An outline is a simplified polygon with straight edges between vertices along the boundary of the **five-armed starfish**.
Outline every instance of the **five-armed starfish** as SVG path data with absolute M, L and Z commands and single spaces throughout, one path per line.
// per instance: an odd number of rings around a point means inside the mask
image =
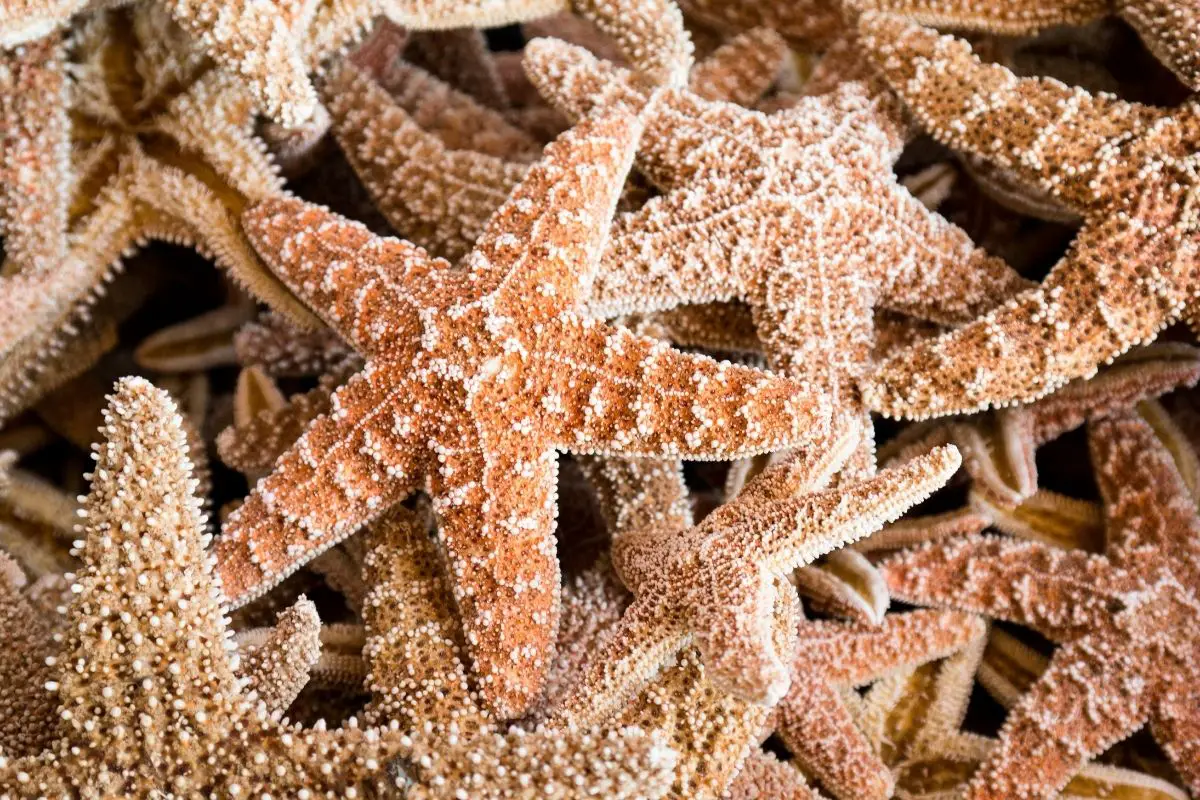
M 1034 400 L 1076 377 L 1086 376 L 1133 345 L 1151 340 L 1167 325 L 1200 313 L 1193 290 L 1200 277 L 1200 161 L 1200 104 L 1193 99 L 1178 109 L 1159 109 L 1074 89 L 1050 79 L 1019 79 L 1003 67 L 983 65 L 963 42 L 887 15 L 867 14 L 860 19 L 864 48 L 925 129 L 942 143 L 992 164 L 1037 187 L 1086 218 L 1071 250 L 1040 285 L 973 323 L 894 355 L 864 384 L 864 395 L 871 408 L 893 416 L 924 417 Z
M 788 374 L 807 377 L 853 408 L 860 407 L 855 384 L 870 364 L 876 306 L 948 324 L 969 320 L 1025 286 L 1022 280 L 1001 261 L 976 248 L 965 233 L 928 209 L 898 184 L 891 168 L 903 143 L 904 128 L 885 97 L 856 82 L 825 96 L 803 98 L 795 107 L 772 117 L 725 103 L 706 101 L 683 89 L 668 90 L 649 116 L 637 163 L 644 174 L 668 193 L 617 219 L 588 307 L 596 313 L 615 314 L 740 297 L 750 305 L 772 367 Z M 645 91 L 628 72 L 601 62 L 582 49 L 551 40 L 537 40 L 526 46 L 526 66 L 533 80 L 552 103 L 573 117 L 595 108 L 640 101 Z
M 1012 711 L 1000 735 L 1000 743 L 971 782 L 968 798 L 1050 797 L 1090 758 L 1149 722 L 1156 737 L 1193 792 L 1200 790 L 1200 636 L 1194 623 L 1200 610 L 1200 513 L 1169 452 L 1146 421 L 1130 413 L 1092 423 L 1090 434 L 1092 460 L 1107 515 L 1107 544 L 1104 556 L 1060 549 L 1041 544 L 976 535 L 899 554 L 882 565 L 893 593 L 907 601 L 965 608 L 1030 626 L 1061 644 L 1045 672 Z
M 367 358 L 367 366 L 333 396 L 331 412 L 316 420 L 230 520 L 216 548 L 227 597 L 236 606 L 260 594 L 311 559 L 419 488 L 431 493 L 482 692 L 501 717 L 519 714 L 538 690 L 557 623 L 559 578 L 554 549 L 556 450 L 693 458 L 724 458 L 811 443 L 833 434 L 828 401 L 807 383 L 672 350 L 660 342 L 578 317 L 572 311 L 590 282 L 641 126 L 636 118 L 622 110 L 563 134 L 499 209 L 460 271 L 404 241 L 374 237 L 362 226 L 296 200 L 271 201 L 248 210 L 244 223 L 251 240 L 284 280 Z

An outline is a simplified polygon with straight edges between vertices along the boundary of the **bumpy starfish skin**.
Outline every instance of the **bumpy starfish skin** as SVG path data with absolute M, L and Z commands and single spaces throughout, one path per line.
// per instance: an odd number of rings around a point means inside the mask
M 276 625 L 262 642 L 244 651 L 239 672 L 248 679 L 246 690 L 254 693 L 254 697 L 264 703 L 271 714 L 279 714 L 287 710 L 308 681 L 309 673 L 320 657 L 321 646 L 320 635 L 321 626 L 316 607 L 302 595 L 298 602 L 281 614 Z
M 1048 797 L 1063 786 L 1084 761 L 1149 721 L 1156 737 L 1192 791 L 1200 790 L 1200 641 L 1193 623 L 1200 606 L 1200 515 L 1170 455 L 1147 422 L 1129 414 L 1092 423 L 1092 461 L 1106 506 L 1107 544 L 1105 556 L 980 536 L 919 549 L 885 561 L 884 572 L 894 593 L 906 600 L 969 608 L 1026 625 L 1063 644 L 1054 655 L 1049 668 L 1013 710 L 1001 732 L 1000 743 L 970 784 L 969 798 Z
M 1071 250 L 1039 286 L 971 324 L 903 352 L 884 363 L 863 389 L 871 408 L 893 416 L 920 417 L 966 411 L 1036 399 L 1076 377 L 1086 376 L 1133 345 L 1149 341 L 1171 322 L 1197 314 L 1193 288 L 1200 270 L 1194 251 L 1200 244 L 1200 181 L 1193 158 L 1200 141 L 1200 105 L 1193 100 L 1174 110 L 1161 110 L 1071 88 L 1050 79 L 1019 79 L 1003 67 L 983 65 L 963 42 L 883 14 L 866 14 L 860 21 L 865 49 L 923 127 L 942 143 L 1005 168 L 1082 214 L 1086 220 Z
M 56 704 L 54 696 L 45 689 L 46 682 L 51 679 L 54 670 L 46 661 L 58 653 L 50 625 L 22 594 L 26 579 L 18 564 L 7 555 L 0 551 L 0 632 L 4 645 L 0 650 L 0 669 L 6 677 L 7 687 L 0 708 L 0 755 L 23 756 L 40 751 L 54 736 L 56 725 Z
M 674 351 L 660 343 L 577 317 L 570 312 L 590 278 L 640 125 L 625 112 L 586 123 L 554 143 L 498 212 L 459 272 L 404 241 L 373 237 L 362 226 L 298 201 L 276 201 L 257 207 L 246 215 L 247 233 L 286 281 L 368 358 L 367 367 L 334 395 L 331 413 L 317 420 L 229 521 L 217 549 L 227 596 L 237 605 L 255 596 L 419 487 L 433 494 L 476 669 L 484 676 L 482 690 L 499 713 L 519 712 L 537 690 L 557 615 L 558 573 L 553 544 L 555 450 L 711 458 L 775 449 L 829 434 L 831 411 L 807 384 Z
M 779 585 L 790 571 L 872 531 L 936 489 L 959 465 L 956 451 L 945 448 L 876 478 L 821 492 L 811 490 L 843 463 L 858 439 L 851 435 L 813 459 L 796 456 L 763 474 L 732 502 L 721 507 L 697 526 L 666 536 L 651 530 L 636 536 L 626 535 L 614 549 L 614 564 L 636 597 L 617 629 L 559 715 L 567 719 L 601 719 L 644 685 L 664 661 L 690 641 L 696 645 L 716 687 L 767 706 L 781 699 L 789 684 L 788 654 L 775 651 L 766 625 Z
M 11 798 L 56 797 L 253 796 L 268 792 L 295 797 L 298 791 L 345 793 L 352 787 L 363 796 L 375 796 L 391 781 L 381 769 L 386 756 L 401 749 L 399 735 L 351 729 L 336 731 L 306 730 L 273 722 L 265 708 L 243 696 L 229 655 L 217 584 L 203 546 L 203 524 L 177 413 L 165 394 L 138 378 L 121 382 L 106 413 L 87 510 L 76 597 L 69 610 L 63 650 L 56 662 L 56 682 L 47 685 L 61 703 L 56 740 L 36 755 L 0 760 L 0 785 Z
M 772 28 L 790 40 L 805 44 L 824 43 L 844 32 L 845 25 L 835 3 L 828 0 L 786 0 L 771 2 L 744 0 L 680 0 L 679 4 L 687 16 L 715 29 L 739 31 L 761 26 Z
M 1003 263 L 974 246 L 966 234 L 926 208 L 897 184 L 891 167 L 902 145 L 903 127 L 887 99 L 856 82 L 825 96 L 804 98 L 788 111 L 770 117 L 729 104 L 708 102 L 685 90 L 668 90 L 649 118 L 637 162 L 642 172 L 669 194 L 648 201 L 641 210 L 617 217 L 589 305 L 596 313 L 618 313 L 740 297 L 751 306 L 761 339 L 774 369 L 808 378 L 856 406 L 856 382 L 870 364 L 876 305 L 945 323 L 965 321 L 1024 287 L 1023 281 Z M 644 91 L 628 73 L 598 61 L 582 50 L 546 39 L 526 46 L 526 65 L 533 80 L 554 105 L 570 115 L 637 100 Z
M 358 358 L 351 348 L 331 328 L 323 327 L 313 330 L 299 329 L 285 318 L 273 312 L 263 314 L 254 322 L 245 324 L 234 336 L 234 346 L 238 362 L 245 366 L 258 366 L 270 377 L 310 377 L 323 375 L 339 370 L 346 361 Z

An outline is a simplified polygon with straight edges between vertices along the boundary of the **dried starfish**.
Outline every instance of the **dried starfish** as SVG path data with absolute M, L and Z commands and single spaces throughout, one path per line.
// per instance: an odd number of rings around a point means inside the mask
M 134 352 L 134 359 L 140 367 L 161 372 L 182 372 L 201 371 L 234 364 L 236 360 L 233 338 L 236 331 L 254 316 L 254 304 L 243 297 L 235 297 L 228 304 L 160 330 L 143 340 Z
M 555 450 L 716 459 L 810 442 L 831 432 L 831 410 L 808 384 L 673 351 L 661 343 L 574 316 L 572 310 L 594 268 L 640 126 L 627 112 L 588 121 L 553 144 L 493 219 L 459 272 L 404 241 L 374 237 L 364 227 L 298 201 L 272 201 L 247 213 L 247 233 L 280 274 L 368 358 L 367 367 L 333 396 L 333 412 L 318 419 L 228 522 L 217 550 L 226 596 L 236 605 L 251 599 L 418 488 L 426 487 L 441 518 L 440 535 L 453 565 L 456 595 L 489 705 L 503 715 L 520 712 L 537 691 L 557 616 L 558 572 L 553 550 Z
M 676 651 L 694 642 L 716 688 L 770 706 L 785 694 L 790 678 L 786 654 L 775 651 L 766 622 L 785 575 L 820 555 L 868 534 L 926 496 L 958 467 L 958 455 L 952 448 L 942 449 L 875 478 L 815 492 L 848 457 L 858 438 L 850 433 L 815 458 L 793 457 L 762 474 L 733 502 L 720 507 L 697 526 L 668 534 L 654 528 L 621 538 L 613 549 L 614 564 L 636 599 L 578 687 L 566 701 L 556 717 L 580 723 L 605 717 L 640 689 Z
M 475 27 L 446 30 L 415 32 L 408 36 L 403 53 L 405 60 L 447 82 L 485 106 L 501 110 L 508 108 L 509 104 L 504 85 L 499 76 L 483 32 Z
M 247 367 L 258 366 L 270 377 L 310 377 L 323 375 L 338 370 L 345 361 L 358 359 L 352 348 L 327 326 L 310 331 L 293 326 L 285 317 L 270 311 L 259 316 L 257 321 L 245 324 L 234 337 L 234 346 L 238 362 Z
M 0 669 L 8 685 L 0 709 L 0 758 L 26 755 L 40 751 L 53 737 L 56 724 L 56 705 L 54 697 L 45 690 L 45 684 L 51 678 L 53 657 L 59 651 L 50 625 L 22 594 L 26 579 L 19 565 L 5 553 L 0 552 L 0 636 L 5 644 L 0 650 Z
M 892 591 L 905 600 L 968 608 L 1032 627 L 1061 644 L 1044 674 L 1011 713 L 1000 735 L 1001 742 L 972 781 L 967 797 L 1047 797 L 1062 787 L 1085 760 L 1149 722 L 1157 739 L 1193 792 L 1200 788 L 1200 701 L 1195 692 L 1200 683 L 1199 646 L 1193 620 L 1198 609 L 1200 514 L 1171 457 L 1148 423 L 1134 415 L 1117 415 L 1092 424 L 1090 432 L 1093 465 L 1106 508 L 1107 546 L 1103 557 L 1039 544 L 977 536 L 900 553 L 882 566 Z
M 335 133 L 345 155 L 390 223 L 405 236 L 447 258 L 457 258 L 471 250 L 490 216 L 522 177 L 536 142 L 505 123 L 494 119 L 497 115 L 443 86 L 429 86 L 434 81 L 410 65 L 374 57 L 375 49 L 390 50 L 374 39 L 330 77 L 325 91 Z M 707 96 L 722 94 L 730 101 L 755 99 L 772 83 L 781 55 L 781 44 L 771 31 L 757 31 L 731 42 L 693 70 L 694 86 Z M 375 36 L 387 36 L 386 27 Z
M 869 367 L 876 305 L 944 323 L 965 321 L 1024 287 L 1024 282 L 1002 262 L 975 248 L 966 234 L 926 208 L 897 184 L 891 168 L 903 141 L 903 126 L 885 98 L 858 83 L 845 85 L 832 94 L 805 98 L 790 110 L 770 117 L 728 104 L 709 102 L 683 90 L 668 90 L 649 118 L 637 164 L 644 174 L 669 193 L 616 220 L 588 306 L 596 312 L 612 314 L 739 297 L 750 305 L 771 365 L 782 372 L 808 378 L 854 409 L 858 406 L 856 382 Z M 629 73 L 599 62 L 583 50 L 547 39 L 526 46 L 526 65 L 534 81 L 554 105 L 574 117 L 595 108 L 637 101 L 645 93 Z M 863 450 L 872 453 L 872 437 L 864 435 Z M 865 434 L 871 430 L 864 411 L 860 413 Z
M 72 132 L 77 160 L 69 251 L 49 274 L 22 272 L 6 278 L 6 299 L 23 312 L 5 316 L 4 336 L 0 338 L 0 416 L 8 418 L 50 388 L 46 376 L 62 378 L 58 366 L 64 345 L 89 317 L 89 309 L 111 278 L 122 254 L 152 237 L 192 246 L 213 258 L 251 291 L 300 321 L 313 322 L 311 315 L 273 278 L 244 239 L 235 217 L 248 201 L 279 193 L 282 183 L 251 130 L 253 110 L 249 95 L 218 70 L 196 65 L 165 49 L 168 43 L 177 43 L 181 34 L 151 5 L 93 16 L 78 33 Z
M 1168 324 L 1195 313 L 1190 294 L 1197 268 L 1191 252 L 1200 230 L 1195 199 L 1200 189 L 1192 162 L 1200 135 L 1200 107 L 1194 101 L 1174 110 L 1157 109 L 1067 87 L 1053 80 L 1019 79 L 1003 67 L 982 65 L 966 43 L 881 13 L 861 17 L 864 48 L 925 129 L 941 142 L 1003 168 L 1083 215 L 1086 221 L 1071 250 L 1039 286 L 967 326 L 889 358 L 863 387 L 869 406 L 889 415 L 921 418 L 1037 399 L 1076 377 L 1084 377 L 1134 345 L 1151 340 Z
M 280 614 L 276 625 L 260 643 L 242 650 L 240 671 L 247 679 L 246 691 L 266 705 L 268 713 L 275 715 L 284 713 L 308 682 L 309 672 L 319 658 L 321 649 L 320 634 L 321 624 L 315 605 L 302 595 L 295 604 Z

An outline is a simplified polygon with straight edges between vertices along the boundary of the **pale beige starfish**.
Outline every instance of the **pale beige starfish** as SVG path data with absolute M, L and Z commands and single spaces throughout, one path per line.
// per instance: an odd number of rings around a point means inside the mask
M 428 490 L 440 517 L 439 534 L 453 565 L 455 592 L 487 703 L 502 715 L 519 714 L 535 695 L 544 670 L 558 609 L 558 574 L 553 537 L 555 450 L 717 459 L 809 442 L 830 434 L 832 409 L 805 383 L 673 351 L 661 343 L 575 316 L 572 310 L 591 277 L 641 124 L 624 111 L 586 122 L 554 143 L 504 204 L 458 272 L 408 242 L 374 237 L 359 225 L 298 201 L 276 201 L 256 207 L 246 216 L 247 233 L 276 270 L 367 358 L 367 366 L 333 396 L 331 413 L 317 419 L 227 523 L 216 549 L 227 597 L 236 606 L 259 594 L 417 489 Z
M 0 671 L 8 687 L 0 704 L 0 757 L 22 756 L 38 752 L 53 738 L 56 725 L 56 705 L 54 697 L 44 689 L 46 682 L 51 679 L 53 659 L 60 649 L 54 640 L 52 627 L 39 611 L 21 594 L 27 580 L 19 565 L 4 552 L 0 552 L 0 632 L 4 645 L 0 650 Z

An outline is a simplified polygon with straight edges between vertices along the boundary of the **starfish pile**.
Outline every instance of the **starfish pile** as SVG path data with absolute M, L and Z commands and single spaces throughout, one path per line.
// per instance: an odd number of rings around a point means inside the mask
M 778 800 L 1200 798 L 1200 389 L 1200 6 L 1181 0 L 0 0 L 0 800 L 151 798 L 770 798 Z

